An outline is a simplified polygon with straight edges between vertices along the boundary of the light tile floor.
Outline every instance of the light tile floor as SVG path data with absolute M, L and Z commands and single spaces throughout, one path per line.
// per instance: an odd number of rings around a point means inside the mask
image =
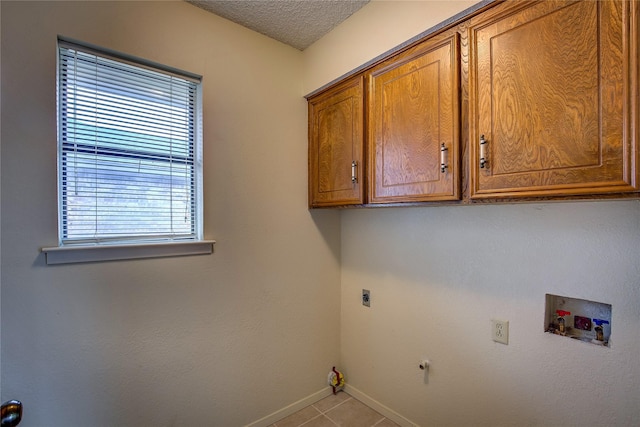
M 342 390 L 335 395 L 331 395 L 275 423 L 271 427 L 333 427 L 337 426 L 352 427 L 398 427 L 398 425 L 354 398 Z

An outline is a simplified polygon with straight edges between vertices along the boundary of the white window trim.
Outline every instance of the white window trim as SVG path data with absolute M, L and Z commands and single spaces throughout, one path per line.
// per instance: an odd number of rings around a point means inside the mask
M 40 249 L 45 255 L 47 265 L 65 264 L 91 262 L 138 259 L 212 254 L 215 240 L 187 240 L 179 242 L 167 242 L 138 244 L 88 245 L 49 247 Z

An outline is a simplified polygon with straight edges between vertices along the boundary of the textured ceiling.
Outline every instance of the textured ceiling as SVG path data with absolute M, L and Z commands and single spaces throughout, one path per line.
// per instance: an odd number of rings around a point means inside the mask
M 303 50 L 309 46 L 370 1 L 371 0 L 185 0 L 194 5 L 300 50 Z

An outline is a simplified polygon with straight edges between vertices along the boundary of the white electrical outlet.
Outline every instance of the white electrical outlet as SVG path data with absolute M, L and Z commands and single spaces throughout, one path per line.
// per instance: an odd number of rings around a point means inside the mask
M 492 319 L 492 337 L 493 341 L 509 345 L 508 344 L 509 330 L 509 322 L 502 320 L 498 320 Z
M 362 292 L 362 304 L 367 307 L 370 307 L 370 292 L 369 290 L 363 289 Z

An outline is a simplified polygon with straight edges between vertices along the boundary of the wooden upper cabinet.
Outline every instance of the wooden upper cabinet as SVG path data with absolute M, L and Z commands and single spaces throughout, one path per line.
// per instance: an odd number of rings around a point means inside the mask
M 637 109 L 638 3 L 626 0 L 583 1 L 507 2 L 469 20 L 469 72 L 470 130 L 469 141 L 471 198 L 575 195 L 633 191 L 637 189 L 636 155 Z M 481 167 L 482 156 L 486 164 Z
M 363 100 L 363 77 L 357 76 L 330 90 L 309 99 L 309 207 L 315 207 L 363 204 L 364 198 L 363 175 L 364 171 L 363 158 L 364 139 L 363 130 L 364 123 Z
M 368 113 L 369 203 L 411 202 L 459 199 L 459 51 L 457 34 L 427 41 L 392 59 L 379 65 L 368 73 Z
M 309 97 L 309 206 L 319 207 L 448 201 L 478 202 L 496 200 L 640 197 L 640 119 L 639 72 L 640 0 L 622 0 L 506 0 L 483 6 L 469 16 L 366 66 L 355 75 Z

